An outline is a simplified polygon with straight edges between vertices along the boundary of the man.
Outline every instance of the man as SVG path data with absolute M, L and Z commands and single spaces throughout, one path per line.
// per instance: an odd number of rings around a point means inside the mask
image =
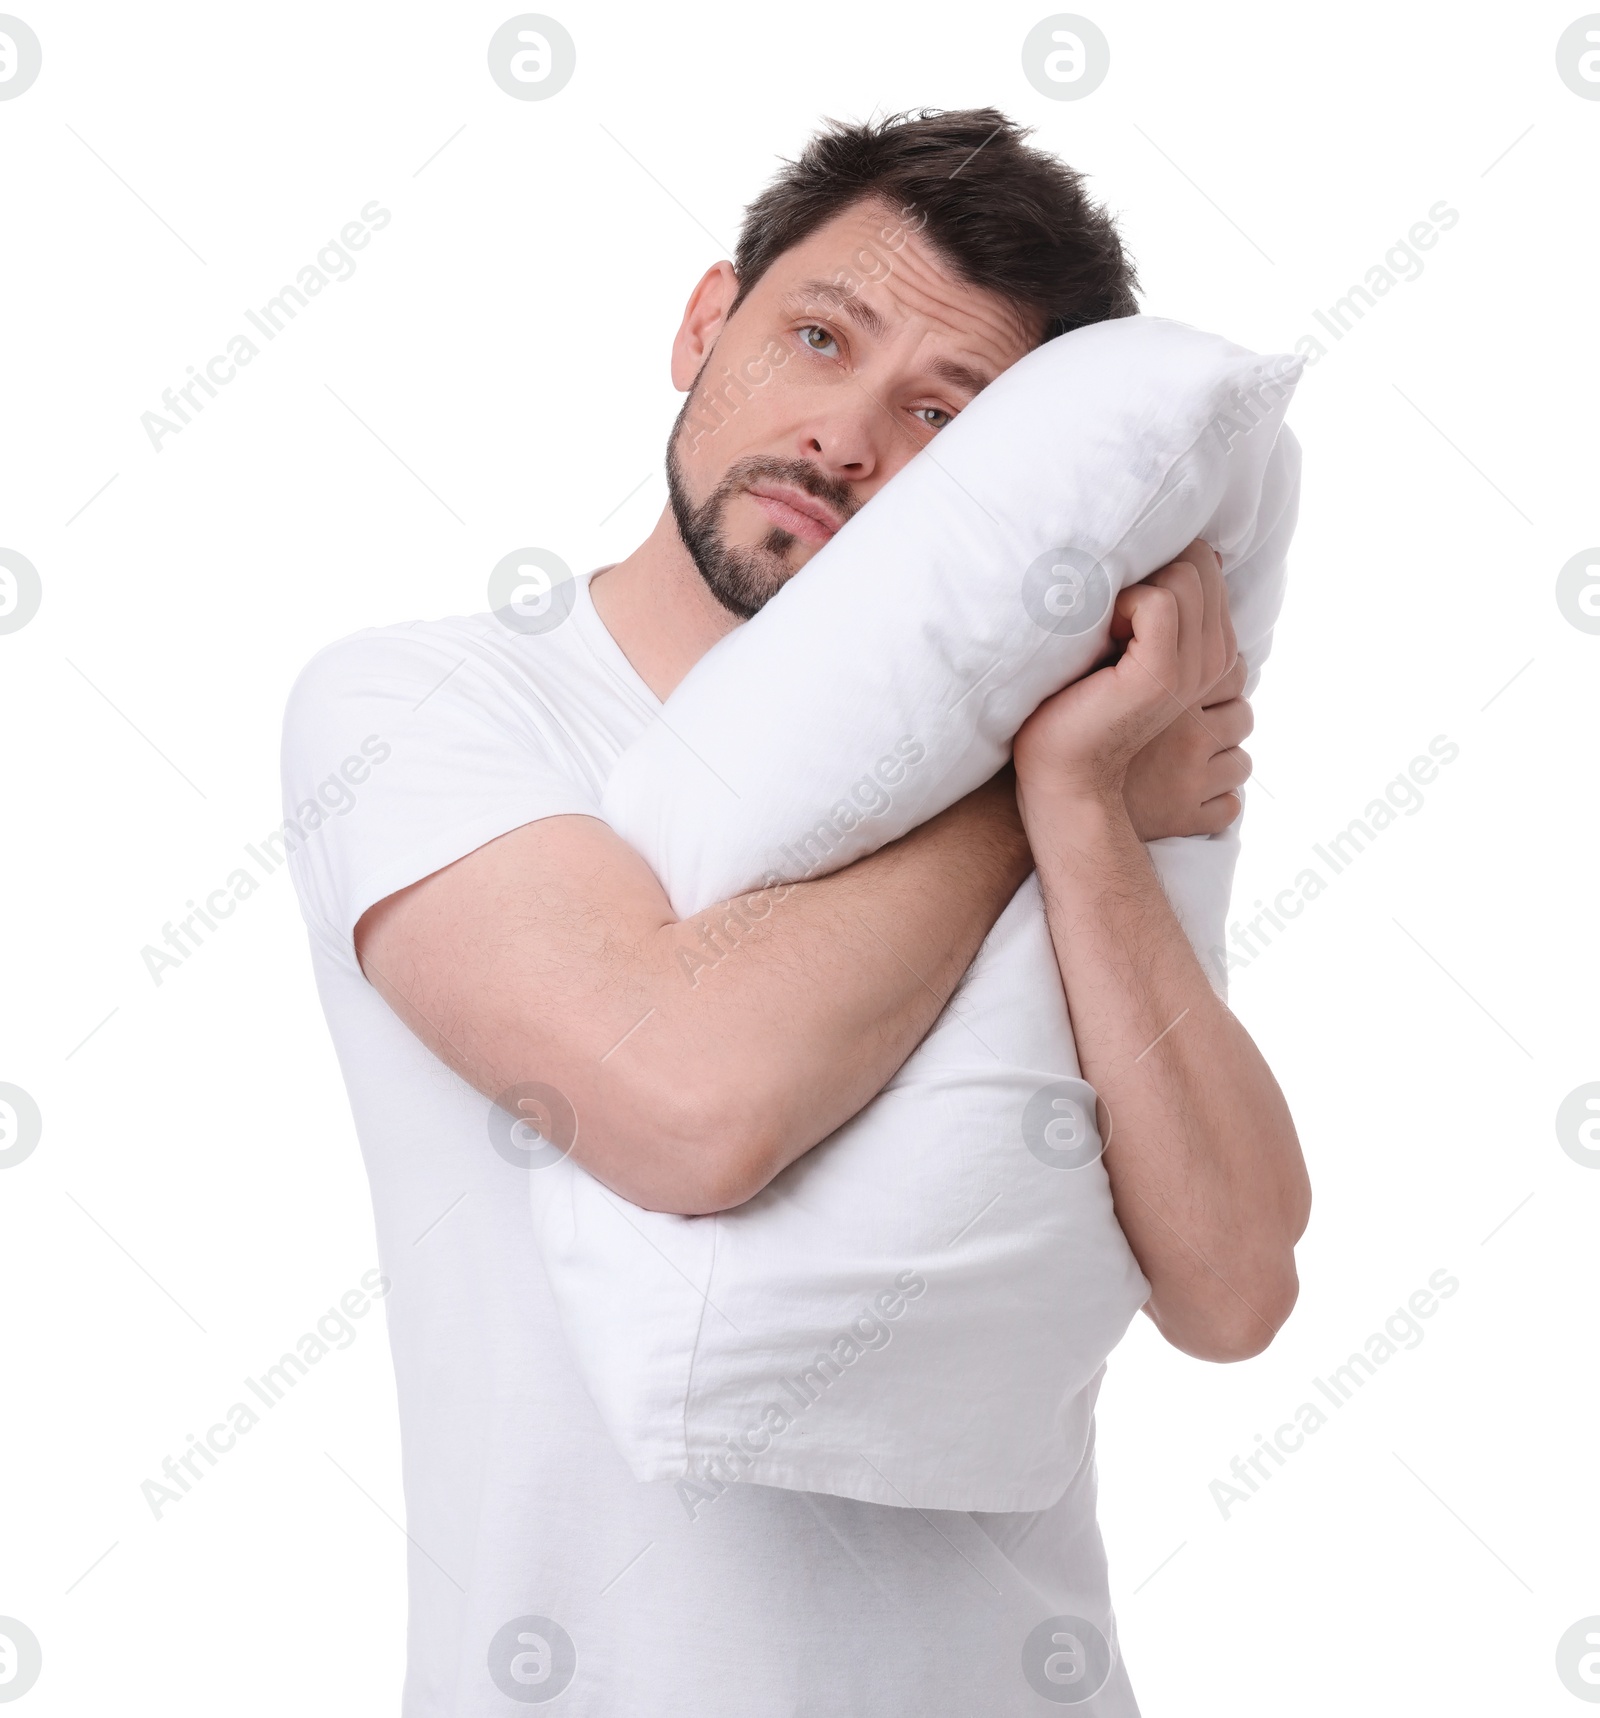
M 993 377 L 1046 337 L 1134 309 L 1132 272 L 1108 218 L 1002 114 L 986 109 L 827 128 L 748 210 L 735 261 L 710 268 L 691 295 L 671 356 L 685 403 L 668 445 L 669 507 L 633 554 L 577 583 L 570 615 L 544 633 L 513 633 L 490 614 L 360 633 L 320 654 L 297 683 L 286 722 L 285 779 L 290 810 L 336 767 L 355 799 L 295 853 L 295 875 L 373 1189 L 401 1408 L 411 1568 L 407 1717 L 493 1713 L 558 1698 L 567 1712 L 610 1715 L 1009 1714 L 1040 1710 L 1039 1680 L 1104 1718 L 1137 1712 L 1119 1655 L 1100 1689 L 1073 1685 L 1074 1650 L 1031 1645 L 1045 1620 L 1107 1603 L 1091 1454 L 1059 1503 L 1031 1516 L 933 1513 L 740 1484 L 689 1520 L 669 1486 L 633 1483 L 579 1383 L 530 1242 L 523 1182 L 489 1145 L 489 1100 L 526 1080 L 558 1087 L 577 1113 L 576 1161 L 634 1204 L 689 1216 L 737 1207 L 876 1096 L 922 1037 L 1029 869 L 1038 868 L 1083 1069 L 1116 1118 L 1107 1164 L 1119 1218 L 1153 1291 L 1146 1310 L 1169 1342 L 1214 1361 L 1258 1353 L 1290 1311 L 1309 1192 L 1293 1128 L 1272 1074 L 1212 988 L 1162 894 L 1142 840 L 1223 830 L 1239 813 L 1249 718 L 1217 561 L 1202 544 L 1117 600 L 1119 659 L 1044 703 L 1016 738 L 1014 767 L 877 855 L 790 889 L 706 984 L 685 985 L 680 961 L 711 915 L 679 923 L 650 869 L 595 814 L 607 772 L 702 653 L 766 601 Z

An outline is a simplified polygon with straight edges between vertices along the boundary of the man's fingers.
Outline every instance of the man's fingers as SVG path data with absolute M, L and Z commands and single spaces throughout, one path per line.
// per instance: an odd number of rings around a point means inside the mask
M 1195 567 L 1201 582 L 1204 599 L 1203 627 L 1201 635 L 1201 683 L 1209 689 L 1231 667 L 1237 656 L 1237 644 L 1231 615 L 1229 594 L 1218 554 L 1204 540 L 1196 539 L 1184 549 L 1181 559 Z
M 1207 797 L 1222 794 L 1243 786 L 1249 779 L 1253 769 L 1253 761 L 1249 753 L 1235 746 L 1214 755 L 1209 761 L 1206 774 Z
M 1149 582 L 1154 587 L 1169 591 L 1177 603 L 1179 623 L 1173 676 L 1167 688 L 1184 703 L 1189 703 L 1200 686 L 1205 617 L 1205 591 L 1199 568 L 1192 561 L 1178 560 L 1161 569 Z
M 1182 620 L 1182 604 L 1178 593 L 1165 583 L 1145 582 L 1127 587 L 1118 595 L 1116 607 L 1124 621 L 1123 636 L 1139 640 L 1154 650 L 1175 650 Z
M 1234 664 L 1237 653 L 1227 585 L 1222 575 L 1220 559 L 1208 545 L 1199 544 L 1191 546 L 1204 552 L 1196 557 L 1206 592 L 1206 620 L 1204 643 L 1202 684 L 1212 686 Z
M 1197 567 L 1203 598 L 1202 622 L 1198 654 L 1200 685 L 1211 685 L 1227 664 L 1223 651 L 1223 626 L 1227 605 L 1226 591 L 1222 584 L 1219 561 L 1209 545 L 1197 539 L 1185 549 L 1184 558 Z
M 1242 657 L 1235 654 L 1232 663 L 1212 687 L 1203 694 L 1200 707 L 1208 710 L 1220 707 L 1231 701 L 1241 698 L 1248 673 L 1247 665 Z
M 1219 834 L 1235 821 L 1242 811 L 1242 800 L 1238 794 L 1230 791 L 1207 800 L 1199 807 L 1195 819 L 1195 834 Z
M 1220 559 L 1207 543 L 1198 539 L 1188 545 L 1180 557 L 1150 577 L 1147 584 L 1173 591 L 1180 604 L 1179 675 L 1186 700 L 1198 693 L 1212 693 L 1237 660 L 1237 646 L 1226 582 L 1222 575 Z
M 1203 707 L 1198 718 L 1206 732 L 1216 744 L 1216 749 L 1221 750 L 1242 743 L 1254 729 L 1253 709 L 1247 700 L 1235 698 L 1216 705 Z

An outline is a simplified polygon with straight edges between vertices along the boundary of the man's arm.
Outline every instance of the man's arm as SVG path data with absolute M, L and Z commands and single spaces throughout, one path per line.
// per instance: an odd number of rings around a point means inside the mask
M 649 866 L 598 818 L 553 817 L 516 829 L 369 909 L 355 928 L 356 951 L 368 980 L 433 1052 L 490 1098 L 535 1079 L 562 1091 L 579 1118 L 573 1158 L 613 1190 L 645 1208 L 697 1215 L 744 1203 L 788 1164 L 867 1105 L 918 1044 L 1032 865 L 1008 771 L 901 839 L 830 876 L 764 891 L 679 922 Z
M 579 1117 L 574 1159 L 615 1191 L 642 1207 L 693 1215 L 738 1205 L 865 1106 L 884 1086 L 926 1033 L 1032 864 L 1009 769 L 953 807 L 876 853 L 829 876 L 756 894 L 679 922 L 648 865 L 598 818 L 557 816 L 515 830 L 368 909 L 354 931 L 363 972 L 403 1021 L 451 1068 L 491 1099 L 528 1080 L 559 1088 Z M 1172 726 L 1153 738 L 1127 771 L 1127 797 L 1141 838 L 1207 832 L 1231 821 L 1248 764 L 1236 750 L 1218 756 L 1210 734 Z
M 1018 734 L 1014 752 L 1020 805 L 1035 859 L 1083 1070 L 1110 1113 L 1105 1162 L 1118 1218 L 1153 1292 L 1145 1309 L 1169 1342 L 1213 1361 L 1243 1358 L 1263 1350 L 1291 1310 L 1298 1290 L 1292 1249 L 1309 1219 L 1309 1183 L 1292 1121 L 1278 1085 L 1249 1036 L 1212 988 L 1170 906 L 1128 814 L 1124 794 L 1129 761 L 1174 719 L 1218 727 L 1242 682 L 1220 569 L 1209 548 L 1196 542 L 1182 561 L 1119 595 L 1112 634 L 1127 643 L 1122 658 L 1046 701 Z

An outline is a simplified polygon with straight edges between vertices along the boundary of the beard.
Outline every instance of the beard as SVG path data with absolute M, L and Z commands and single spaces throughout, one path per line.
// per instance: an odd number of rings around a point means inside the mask
M 723 518 L 730 501 L 758 479 L 782 481 L 829 504 L 845 520 L 857 509 L 848 485 L 828 480 L 812 462 L 751 454 L 732 463 L 703 502 L 695 503 L 690 496 L 678 452 L 679 441 L 705 365 L 701 367 L 673 427 L 667 451 L 666 468 L 670 504 L 681 540 L 710 593 L 723 608 L 743 621 L 755 615 L 799 569 L 787 566 L 788 553 L 799 540 L 794 534 L 774 524 L 754 547 L 728 543 Z

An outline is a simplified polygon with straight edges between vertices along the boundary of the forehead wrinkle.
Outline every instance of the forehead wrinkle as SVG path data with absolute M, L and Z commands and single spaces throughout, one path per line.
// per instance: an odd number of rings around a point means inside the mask
M 841 310 L 867 333 L 881 339 L 887 331 L 887 323 L 878 311 L 861 299 L 859 292 L 844 294 L 836 284 L 818 279 L 803 281 L 789 297 L 790 308 L 806 311 L 816 308 L 826 310 L 833 307 Z
M 840 266 L 832 280 L 810 279 L 799 290 L 819 296 L 822 304 L 848 313 L 861 329 L 881 339 L 885 325 L 882 313 L 868 300 L 881 293 L 903 318 L 918 317 L 942 326 L 973 351 L 996 374 L 1042 339 L 1041 318 L 1000 293 L 959 280 L 937 245 L 917 229 L 905 229 L 891 200 L 877 194 L 854 206 L 827 229 L 827 240 L 821 248 L 828 267 Z M 862 259 L 869 257 L 884 270 L 861 280 L 856 273 Z M 889 237 L 897 228 L 898 242 Z
M 913 322 L 909 329 L 911 336 L 911 358 L 927 375 L 973 395 L 983 391 L 1013 360 L 1013 353 L 1000 341 L 988 344 L 971 329 L 956 324 L 951 331 L 957 336 L 954 351 L 948 356 L 937 349 L 947 330 L 939 325 L 917 328 Z
M 995 368 L 1004 368 L 1016 347 L 1026 350 L 1030 342 L 1019 308 L 987 292 L 952 280 L 941 270 L 924 266 L 917 268 L 894 267 L 879 285 L 905 316 L 916 316 L 943 327 L 969 345 L 989 343 L 995 350 L 983 356 L 1001 359 Z M 951 380 L 967 380 L 951 376 Z
M 1002 346 L 1028 343 L 1015 307 L 982 288 L 975 288 L 953 277 L 938 255 L 927 246 L 909 238 L 887 254 L 870 241 L 855 247 L 832 280 L 813 278 L 800 283 L 798 291 L 820 301 L 820 306 L 844 311 L 861 329 L 880 339 L 887 334 L 887 320 L 870 300 L 880 294 L 903 319 L 920 318 L 961 337 L 986 336 Z M 854 276 L 853 261 L 865 252 L 885 266 L 882 273 L 864 279 Z

